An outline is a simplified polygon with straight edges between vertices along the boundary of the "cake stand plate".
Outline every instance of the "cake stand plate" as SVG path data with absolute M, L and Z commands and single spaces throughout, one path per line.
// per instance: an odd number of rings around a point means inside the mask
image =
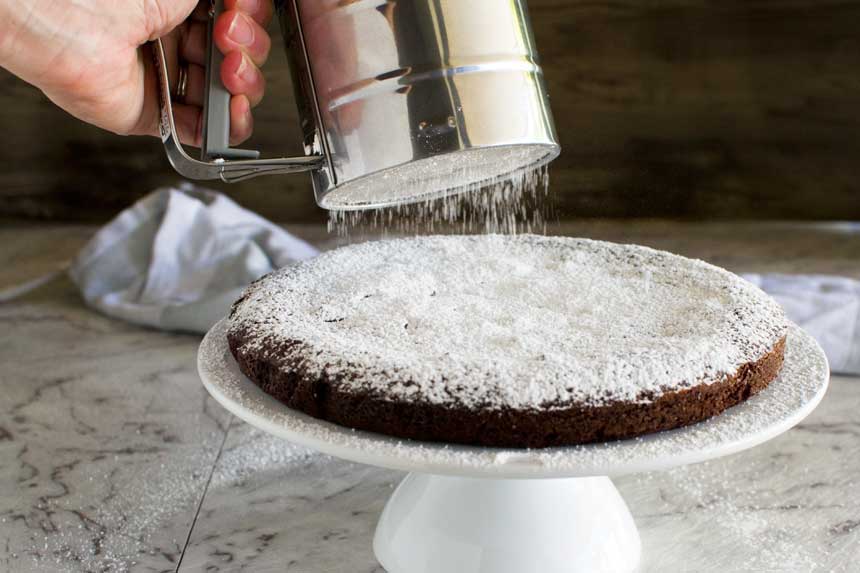
M 821 400 L 829 383 L 829 368 L 823 352 L 813 338 L 796 326 L 789 329 L 782 372 L 763 392 L 717 416 L 693 426 L 623 441 L 536 450 L 490 448 L 410 441 L 341 427 L 288 408 L 266 394 L 242 374 L 228 349 L 224 320 L 213 327 L 202 342 L 198 358 L 199 375 L 210 394 L 229 411 L 259 429 L 296 443 L 345 460 L 410 472 L 388 501 L 378 524 L 374 542 L 375 555 L 389 573 L 520 573 L 623 572 L 637 569 L 642 547 L 631 514 L 608 476 L 666 469 L 731 454 L 760 444 L 788 430 L 809 414 Z

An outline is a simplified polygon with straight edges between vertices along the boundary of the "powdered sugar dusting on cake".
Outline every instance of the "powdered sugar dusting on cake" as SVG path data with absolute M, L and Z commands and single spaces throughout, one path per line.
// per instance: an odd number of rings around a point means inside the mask
M 239 352 L 267 353 L 265 341 L 296 342 L 285 355 L 268 358 L 288 362 L 300 359 L 309 376 L 325 373 L 358 390 L 375 392 L 397 399 L 485 408 L 557 408 L 575 403 L 597 405 L 618 401 L 647 402 L 666 392 L 721 380 L 766 354 L 787 331 L 787 322 L 779 306 L 759 289 L 732 274 L 709 264 L 642 247 L 581 239 L 521 236 L 441 236 L 366 243 L 326 253 L 308 262 L 277 271 L 252 285 L 234 308 L 229 328 L 242 331 L 246 342 Z

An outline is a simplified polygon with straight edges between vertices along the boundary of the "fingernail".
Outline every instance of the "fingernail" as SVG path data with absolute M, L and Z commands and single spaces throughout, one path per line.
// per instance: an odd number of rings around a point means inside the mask
M 252 63 L 246 55 L 242 53 L 240 64 L 236 71 L 236 75 L 248 84 L 256 80 L 256 71 Z
M 245 16 L 237 13 L 234 17 L 232 22 L 228 30 L 227 34 L 230 39 L 236 43 L 245 46 L 250 46 L 254 40 L 254 31 L 252 27 Z

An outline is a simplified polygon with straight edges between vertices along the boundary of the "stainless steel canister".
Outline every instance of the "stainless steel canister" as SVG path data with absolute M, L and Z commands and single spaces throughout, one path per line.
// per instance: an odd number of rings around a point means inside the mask
M 250 152 L 229 149 L 226 141 L 229 95 L 224 91 L 217 73 L 210 73 L 206 137 L 202 161 L 193 160 L 182 152 L 172 125 L 166 67 L 162 60 L 163 138 L 174 166 L 188 177 L 233 180 L 269 173 L 311 171 L 318 205 L 330 209 L 359 209 L 411 202 L 473 186 L 550 162 L 560 151 L 524 0 L 277 0 L 276 7 L 283 29 L 301 118 L 306 158 L 242 159 Z M 210 68 L 218 65 L 217 50 L 211 50 Z

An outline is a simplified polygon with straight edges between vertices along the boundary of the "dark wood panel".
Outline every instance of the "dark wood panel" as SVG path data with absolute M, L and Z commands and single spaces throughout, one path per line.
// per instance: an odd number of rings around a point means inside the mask
M 553 177 L 565 211 L 607 215 L 833 218 L 860 216 L 859 158 L 860 146 L 860 77 L 855 71 L 860 63 L 860 4 L 841 2 L 654 2 L 568 3 L 535 1 L 533 9 L 564 152 Z
M 860 2 L 776 0 L 692 1 L 633 1 L 532 0 L 529 4 L 564 151 L 552 168 L 552 195 L 562 216 L 624 216 L 860 219 L 860 7 Z M 0 215 L 102 221 L 154 187 L 177 180 L 164 158 L 158 141 L 145 138 L 121 138 L 82 124 L 58 111 L 35 90 L 0 71 L 0 127 L 6 140 L 0 173 Z M 325 217 L 314 205 L 306 176 L 262 178 L 232 186 L 214 185 L 273 220 L 314 221 Z M 257 114 L 257 131 L 251 144 L 272 153 L 299 154 L 299 133 L 284 56 L 278 52 L 269 64 L 270 92 Z

